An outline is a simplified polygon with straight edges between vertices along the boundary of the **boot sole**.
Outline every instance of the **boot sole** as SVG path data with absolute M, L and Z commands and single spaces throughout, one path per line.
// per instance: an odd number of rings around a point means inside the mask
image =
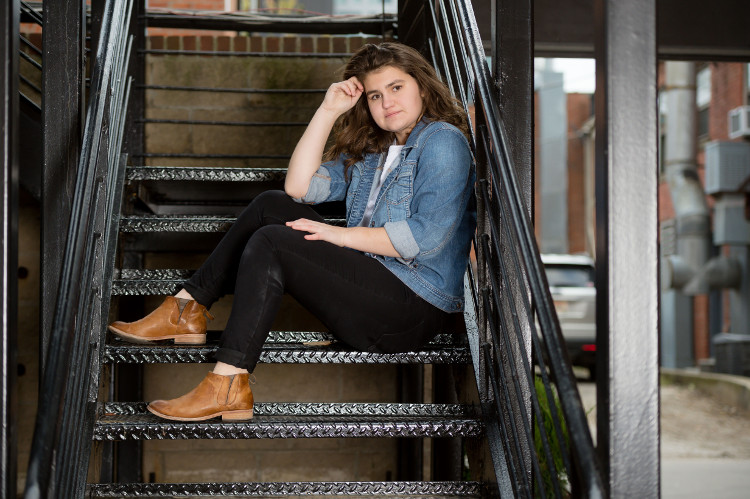
M 186 334 L 168 335 L 144 338 L 118 329 L 110 325 L 108 329 L 117 336 L 128 341 L 141 344 L 149 344 L 156 341 L 174 340 L 174 344 L 189 344 L 193 345 L 200 344 L 205 344 L 206 340 L 206 334 Z
M 151 413 L 161 418 L 169 420 L 190 422 L 191 421 L 202 421 L 215 418 L 221 416 L 223 421 L 240 421 L 251 420 L 253 417 L 253 409 L 246 410 L 224 411 L 217 412 L 209 415 L 197 417 L 182 417 L 163 414 L 153 409 L 152 409 L 150 405 L 146 407 Z

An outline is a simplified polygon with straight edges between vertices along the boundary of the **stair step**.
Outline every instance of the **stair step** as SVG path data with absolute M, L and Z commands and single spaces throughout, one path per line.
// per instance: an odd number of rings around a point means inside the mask
M 205 233 L 226 232 L 237 219 L 233 216 L 205 215 L 130 215 L 121 218 L 120 231 L 126 233 L 176 232 Z M 346 223 L 345 219 L 328 217 L 325 220 L 332 225 L 342 226 Z
M 260 356 L 259 363 L 306 364 L 320 363 L 333 364 L 467 364 L 471 361 L 468 349 L 464 347 L 436 347 L 414 352 L 387 354 L 365 352 L 354 350 L 339 343 L 329 346 L 306 346 L 302 345 L 266 346 Z M 120 343 L 106 345 L 104 353 L 104 362 L 111 363 L 204 363 L 215 362 L 216 345 L 208 345 L 195 347 L 162 345 L 138 345 Z
M 454 404 L 387 404 L 284 403 L 256 404 L 254 409 L 255 415 L 252 420 L 240 422 L 225 422 L 218 418 L 199 422 L 184 422 L 164 420 L 145 411 L 145 403 L 110 403 L 105 405 L 105 415 L 97 421 L 94 431 L 94 440 L 117 441 L 139 439 L 157 440 L 172 439 L 244 439 L 267 438 L 348 438 L 393 437 L 475 437 L 483 434 L 483 426 L 474 407 Z
M 249 168 L 239 167 L 235 168 L 217 167 L 187 167 L 165 166 L 136 166 L 127 168 L 126 175 L 126 181 L 193 181 L 216 182 L 262 182 L 283 181 L 286 174 L 286 168 Z
M 203 496 L 228 496 L 251 497 L 284 496 L 284 497 L 313 495 L 318 496 L 368 496 L 373 495 L 395 497 L 427 496 L 432 497 L 482 497 L 482 483 L 465 481 L 435 482 L 416 482 L 388 481 L 386 482 L 286 482 L 248 483 L 135 483 L 123 484 L 117 483 L 89 484 L 87 488 L 91 497 L 125 497 L 130 496 L 141 497 L 145 496 L 174 497 Z
M 91 497 L 164 496 L 176 497 L 199 496 L 229 496 L 252 497 L 275 496 L 365 496 L 376 495 L 394 497 L 428 496 L 433 497 L 482 497 L 482 485 L 478 482 L 391 482 L 278 482 L 256 483 L 174 483 L 89 484 L 88 490 Z

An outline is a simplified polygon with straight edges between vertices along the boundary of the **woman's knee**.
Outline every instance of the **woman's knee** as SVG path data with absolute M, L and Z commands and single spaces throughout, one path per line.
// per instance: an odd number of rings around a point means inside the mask
M 266 225 L 257 229 L 248 242 L 243 253 L 243 260 L 252 265 L 252 260 L 260 258 L 260 254 L 269 253 L 277 253 L 279 249 L 292 244 L 297 244 L 300 237 L 294 230 L 284 225 Z
M 248 223 L 259 226 L 265 225 L 269 219 L 274 219 L 278 218 L 276 215 L 280 207 L 289 202 L 294 202 L 285 192 L 278 190 L 272 190 L 263 192 L 254 198 L 238 217 L 237 223 Z

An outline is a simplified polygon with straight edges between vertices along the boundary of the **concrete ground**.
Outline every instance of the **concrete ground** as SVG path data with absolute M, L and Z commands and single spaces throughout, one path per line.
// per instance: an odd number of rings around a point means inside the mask
M 660 392 L 661 398 L 661 457 L 662 497 L 666 499 L 679 498 L 750 498 L 750 411 L 739 409 L 735 406 L 724 404 L 696 389 L 694 385 L 662 384 Z M 596 399 L 594 383 L 580 382 L 579 387 L 585 408 L 589 413 L 589 424 L 595 428 L 596 414 L 595 407 Z

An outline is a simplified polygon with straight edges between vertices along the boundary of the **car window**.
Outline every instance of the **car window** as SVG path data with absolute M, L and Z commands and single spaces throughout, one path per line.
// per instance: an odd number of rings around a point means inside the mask
M 593 268 L 586 266 L 558 265 L 546 265 L 545 268 L 549 285 L 555 287 L 594 287 L 594 272 Z

